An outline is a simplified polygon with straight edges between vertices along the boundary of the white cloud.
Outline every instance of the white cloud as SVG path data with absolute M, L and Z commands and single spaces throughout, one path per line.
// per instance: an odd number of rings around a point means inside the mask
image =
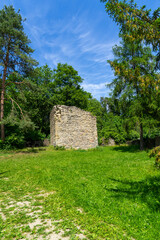
M 105 88 L 107 83 L 105 82 L 106 83 L 94 84 L 85 84 L 87 83 L 82 84 L 82 87 L 87 91 L 91 90 L 89 89 L 96 90 L 100 90 Z
M 108 92 L 105 86 L 107 80 L 111 81 L 111 72 L 106 61 L 113 58 L 112 47 L 118 42 L 104 39 L 104 37 L 98 36 L 95 30 L 94 26 L 87 22 L 87 16 L 85 12 L 81 13 L 80 15 L 79 12 L 70 18 L 65 18 L 53 19 L 52 24 L 48 26 L 48 23 L 44 21 L 41 26 L 35 23 L 32 26 L 26 25 L 32 37 L 33 47 L 37 49 L 36 53 L 37 53 L 40 60 L 40 64 L 44 64 L 47 63 L 50 67 L 54 68 L 59 62 L 63 63 L 67 63 L 72 66 L 78 71 L 80 76 L 85 80 L 83 85 L 84 89 L 90 92 L 95 96 L 99 98 L 100 94 L 104 95 Z
M 56 64 L 60 62 L 62 63 L 62 60 L 60 56 L 59 55 L 46 53 L 45 55 L 44 53 L 44 59 L 47 60 L 45 61 L 49 63 L 49 67 L 50 66 L 54 67 L 58 65 Z
M 91 92 L 94 98 L 100 99 L 100 97 L 102 97 L 107 96 L 110 91 L 106 86 L 107 82 L 102 82 L 104 83 L 95 84 L 91 84 L 83 83 L 82 86 L 83 87 L 85 91 Z

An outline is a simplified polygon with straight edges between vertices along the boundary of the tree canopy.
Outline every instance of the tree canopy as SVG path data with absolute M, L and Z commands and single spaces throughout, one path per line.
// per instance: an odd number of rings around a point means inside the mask
M 13 6 L 5 6 L 0 12 L 0 58 L 1 102 L 0 109 L 1 137 L 0 146 L 2 146 L 5 139 L 6 132 L 6 143 L 16 146 L 23 146 L 25 142 L 32 142 L 37 140 L 41 140 L 45 137 L 49 137 L 49 117 L 52 107 L 57 104 L 62 105 L 75 106 L 88 111 L 97 117 L 99 143 L 106 143 L 110 138 L 114 138 L 116 143 L 121 143 L 131 139 L 141 138 L 141 149 L 143 149 L 143 136 L 147 136 L 160 135 L 160 75 L 158 69 L 160 69 L 160 8 L 152 13 L 143 6 L 139 8 L 133 0 L 101 0 L 105 5 L 106 11 L 109 15 L 119 26 L 120 30 L 119 35 L 121 39 L 120 45 L 113 46 L 114 59 L 108 61 L 115 75 L 115 77 L 109 85 L 111 89 L 111 95 L 103 98 L 99 101 L 93 98 L 91 94 L 83 89 L 81 85 L 83 80 L 77 71 L 71 65 L 59 63 L 53 70 L 49 65 L 37 66 L 37 62 L 32 57 L 33 50 L 30 46 L 30 41 L 24 31 L 23 24 L 23 20 L 19 10 L 16 12 Z
M 15 100 L 11 98 L 8 94 L 7 89 L 6 89 L 8 85 L 12 84 L 16 85 L 21 84 L 21 75 L 25 76 L 30 72 L 34 65 L 38 63 L 31 57 L 31 53 L 33 53 L 33 48 L 29 47 L 30 41 L 24 32 L 23 23 L 22 25 L 23 20 L 19 12 L 20 11 L 16 12 L 13 6 L 5 6 L 0 12 L 0 67 L 2 79 L 1 86 L 1 113 L 0 117 L 1 123 L 1 138 L 4 142 L 5 137 L 4 126 L 3 122 L 5 115 L 4 111 L 5 97 L 9 97 L 13 105 L 17 105 L 20 110 L 20 106 L 17 104 L 15 104 Z
M 144 41 L 148 44 L 152 44 L 153 48 L 153 50 L 157 52 L 157 67 L 160 67 L 159 65 L 160 57 L 160 8 L 159 8 L 152 13 L 151 14 L 151 10 L 146 9 L 145 5 L 141 7 L 138 7 L 134 0 L 121 0 L 123 1 L 115 0 L 101 0 L 101 2 L 105 2 L 106 4 L 105 5 L 106 11 L 113 20 L 117 23 L 120 28 L 120 37 L 122 34 L 124 39 L 128 42 L 132 43 L 136 40 L 141 41 L 139 42 Z
M 119 35 L 121 39 L 121 45 L 113 47 L 113 51 L 115 58 L 113 61 L 108 61 L 112 69 L 114 70 L 115 78 L 110 85 L 112 88 L 112 98 L 117 99 L 123 103 L 119 103 L 120 108 L 125 117 L 138 120 L 140 128 L 140 146 L 143 150 L 143 123 L 149 118 L 153 122 L 153 117 L 159 115 L 159 97 L 160 75 L 156 70 L 159 65 L 159 41 L 160 37 L 159 18 L 160 9 L 157 9 L 151 17 L 151 10 L 147 10 L 143 5 L 140 9 L 134 1 L 135 0 L 126 1 L 110 0 L 102 2 L 106 2 L 106 11 L 109 15 L 120 27 L 120 31 Z M 152 51 L 157 51 L 157 58 L 156 58 Z M 152 43 L 152 50 L 148 45 Z

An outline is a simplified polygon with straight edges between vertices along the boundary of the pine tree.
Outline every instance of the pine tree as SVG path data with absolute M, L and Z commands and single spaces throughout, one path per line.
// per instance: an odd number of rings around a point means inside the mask
M 0 67 L 2 79 L 1 80 L 1 102 L 0 106 L 1 114 L 0 112 L 1 128 L 1 138 L 4 142 L 5 138 L 5 132 L 3 120 L 5 115 L 4 112 L 6 90 L 7 86 L 13 83 L 9 80 L 14 78 L 14 84 L 21 84 L 21 78 L 22 74 L 25 75 L 32 69 L 33 65 L 36 65 L 36 61 L 32 58 L 31 58 L 30 54 L 33 53 L 33 48 L 29 47 L 30 41 L 27 36 L 24 32 L 23 24 L 23 20 L 19 12 L 20 11 L 16 12 L 13 6 L 5 6 L 0 12 Z M 13 103 L 13 101 L 15 100 L 11 99 Z M 13 77 L 10 76 L 13 75 Z
M 111 67 L 114 71 L 116 77 L 110 85 L 113 87 L 113 98 L 118 98 L 122 103 L 122 109 L 125 104 L 125 115 L 131 118 L 133 117 L 138 119 L 140 128 L 140 148 L 142 151 L 144 147 L 143 140 L 143 122 L 146 115 L 152 115 L 156 108 L 155 102 L 158 92 L 156 88 L 160 86 L 159 75 L 155 71 L 155 58 L 150 48 L 143 45 L 139 40 L 134 42 L 134 44 L 126 42 L 123 38 L 120 46 L 114 46 L 113 51 L 115 58 L 113 61 L 108 61 Z

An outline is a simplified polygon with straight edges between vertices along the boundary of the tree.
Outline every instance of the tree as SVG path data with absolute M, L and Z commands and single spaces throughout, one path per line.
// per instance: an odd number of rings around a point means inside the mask
M 103 108 L 101 104 L 97 99 L 93 98 L 89 99 L 88 102 L 87 111 L 91 112 L 95 117 L 96 115 L 97 123 L 98 138 L 98 142 L 101 143 L 100 134 L 101 129 L 102 131 L 103 124 L 104 118 L 103 120 L 104 115 Z
M 143 141 L 143 122 L 147 115 L 153 115 L 158 107 L 156 103 L 157 93 L 159 97 L 157 89 L 160 85 L 159 76 L 155 71 L 155 58 L 150 48 L 143 45 L 139 40 L 135 40 L 134 44 L 126 42 L 125 37 L 119 46 L 114 46 L 113 50 L 115 58 L 113 61 L 108 61 L 115 73 L 116 77 L 110 85 L 113 87 L 113 97 L 118 98 L 121 103 L 122 101 L 123 111 L 124 114 L 124 105 L 125 107 L 125 114 L 127 117 L 134 118 L 138 119 L 140 128 L 140 148 L 142 151 L 144 146 Z
M 138 8 L 137 4 L 132 0 L 129 1 L 125 0 L 121 1 L 117 0 L 101 0 L 101 2 L 106 2 L 105 8 L 110 17 L 117 23 L 120 28 L 120 36 L 123 35 L 123 36 L 127 42 L 134 43 L 135 40 L 138 39 L 141 41 L 145 41 L 148 44 L 152 44 L 153 48 L 153 50 L 157 52 L 157 63 L 156 68 L 160 67 L 160 7 L 151 14 L 151 10 L 147 10 L 145 6 Z
M 22 83 L 21 79 L 22 73 L 24 77 L 30 72 L 33 66 L 37 64 L 36 61 L 29 55 L 34 52 L 29 46 L 30 41 L 24 32 L 24 29 L 22 24 L 23 20 L 19 12 L 20 11 L 16 12 L 13 6 L 5 6 L 0 12 L 0 62 L 1 78 L 2 76 L 1 83 L 1 103 L 0 107 L 1 113 L 0 112 L 1 130 L 1 138 L 4 142 L 5 138 L 5 134 L 4 123 L 3 121 L 5 116 L 4 110 L 5 102 L 5 95 L 7 98 L 7 88 L 9 84 L 19 85 Z M 12 103 L 17 105 L 19 109 L 21 109 L 19 105 L 16 104 L 12 98 L 11 99 Z
M 37 132 L 38 130 L 48 136 L 50 131 L 49 129 L 50 121 L 49 119 L 50 113 L 54 105 L 64 105 L 80 107 L 82 109 L 87 109 L 88 103 L 88 99 L 91 98 L 91 94 L 84 91 L 80 84 L 83 80 L 78 74 L 78 72 L 71 66 L 67 64 L 61 64 L 59 63 L 56 68 L 52 70 L 47 64 L 43 66 L 35 68 L 33 72 L 28 76 L 32 84 L 32 89 L 29 90 L 28 86 L 25 88 L 23 88 L 24 99 L 26 100 L 23 104 L 23 108 L 28 114 L 30 118 L 34 123 L 37 127 Z
M 115 115 L 120 115 L 121 109 L 120 110 L 120 106 L 121 108 L 120 103 L 117 98 L 113 98 L 113 96 L 111 97 L 102 97 L 100 98 L 100 102 L 102 106 L 104 114 L 105 113 L 113 113 Z
M 54 86 L 53 75 L 53 71 L 47 64 L 45 65 L 40 67 L 36 67 L 32 73 L 28 76 L 29 79 L 32 84 L 30 89 L 26 88 L 23 92 L 26 99 L 26 100 L 23 104 L 23 108 L 28 114 L 30 118 L 40 132 L 43 133 L 48 136 L 50 131 L 49 128 L 50 123 L 49 122 L 49 115 L 52 108 L 55 104 L 55 101 L 56 97 L 54 93 L 54 89 L 53 84 Z
M 57 67 L 54 71 L 53 76 L 53 80 L 52 89 L 54 94 L 53 95 L 53 101 L 57 104 L 64 104 L 70 106 L 76 106 L 82 109 L 86 109 L 87 107 L 88 99 L 91 98 L 91 94 L 83 90 L 83 89 L 80 84 L 82 83 L 83 79 L 79 76 L 77 71 L 71 66 L 67 64 L 64 64 L 58 63 Z
M 151 10 L 147 10 L 143 5 L 140 9 L 133 0 L 128 1 L 126 0 L 121 1 L 117 0 L 101 0 L 102 2 L 106 2 L 106 11 L 120 27 L 120 31 L 119 35 L 122 39 L 122 43 L 120 47 L 116 46 L 113 51 L 116 58 L 114 61 L 108 61 L 115 72 L 116 79 L 110 84 L 114 87 L 113 92 L 114 99 L 118 98 L 119 101 L 123 101 L 121 105 L 124 113 L 124 105 L 125 107 L 125 114 L 127 113 L 129 117 L 137 117 L 140 125 L 140 146 L 143 150 L 143 122 L 146 116 L 155 113 L 157 114 L 159 107 L 159 92 L 160 76 L 155 71 L 156 67 L 158 67 L 160 39 L 160 30 L 159 17 L 160 9 L 157 9 L 153 14 L 153 16 L 150 15 Z M 157 64 L 155 64 L 154 57 L 150 48 L 145 46 L 148 44 L 152 44 L 153 50 L 157 51 Z

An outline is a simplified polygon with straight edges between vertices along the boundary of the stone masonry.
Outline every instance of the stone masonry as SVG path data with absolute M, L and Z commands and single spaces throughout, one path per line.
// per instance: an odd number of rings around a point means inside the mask
M 66 148 L 81 149 L 85 149 L 94 148 L 98 146 L 97 133 L 96 117 L 94 116 L 90 113 L 73 106 L 56 105 L 53 108 L 50 115 L 50 129 L 51 145 L 56 146 L 63 146 Z

